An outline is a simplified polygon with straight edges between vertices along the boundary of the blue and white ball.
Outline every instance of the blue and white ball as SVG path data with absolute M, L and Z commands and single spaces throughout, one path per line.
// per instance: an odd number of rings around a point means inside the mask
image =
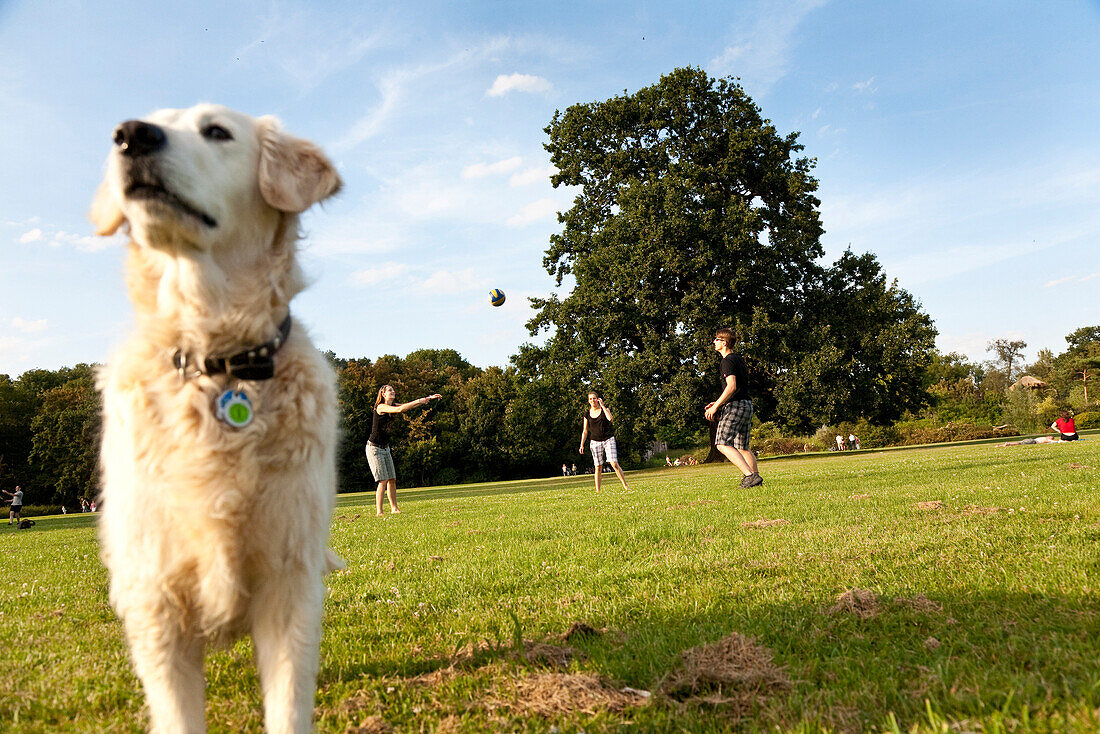
M 506 297 L 503 291 L 499 289 L 493 289 L 489 291 L 489 299 L 492 306 L 499 307 L 505 303 Z

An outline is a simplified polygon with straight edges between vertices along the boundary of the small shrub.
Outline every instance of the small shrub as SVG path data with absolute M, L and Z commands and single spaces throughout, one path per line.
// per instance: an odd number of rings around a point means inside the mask
M 1084 430 L 1100 428 L 1100 411 L 1090 411 L 1076 414 L 1073 418 L 1075 425 L 1078 430 Z

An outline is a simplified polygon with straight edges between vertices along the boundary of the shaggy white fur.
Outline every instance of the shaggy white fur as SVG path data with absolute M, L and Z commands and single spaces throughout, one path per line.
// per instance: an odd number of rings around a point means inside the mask
M 208 643 L 224 643 L 245 632 L 252 635 L 263 692 L 268 732 L 309 732 L 318 667 L 324 575 L 341 561 L 326 547 L 335 499 L 336 395 L 334 373 L 297 321 L 275 357 L 273 379 L 244 382 L 226 374 L 179 373 L 172 361 L 178 351 L 201 365 L 204 357 L 226 357 L 272 340 L 303 283 L 296 259 L 299 213 L 338 191 L 342 183 L 332 164 L 314 144 L 283 133 L 274 117 L 255 118 L 212 104 L 166 111 L 120 125 L 90 217 L 101 235 L 129 229 L 127 284 L 136 313 L 136 330 L 99 374 L 104 406 L 101 537 L 103 559 L 110 572 L 110 601 L 123 621 L 136 670 L 145 690 L 153 732 L 204 732 L 204 651 Z M 243 429 L 216 419 L 214 401 L 226 389 L 243 389 L 252 401 L 255 419 Z

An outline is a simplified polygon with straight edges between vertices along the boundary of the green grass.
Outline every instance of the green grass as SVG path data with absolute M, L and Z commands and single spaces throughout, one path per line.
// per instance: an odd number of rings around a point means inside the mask
M 340 733 L 374 715 L 401 731 L 793 731 L 1100 731 L 1100 516 L 1097 469 L 1100 465 L 1100 442 L 998 449 L 988 445 L 766 461 L 764 486 L 744 491 L 728 464 L 630 473 L 627 493 L 611 475 L 596 496 L 590 476 L 399 491 L 402 515 L 374 518 L 373 495 L 341 495 L 331 541 L 349 567 L 329 577 L 316 730 Z M 106 604 L 106 584 L 90 516 L 42 518 L 32 531 L 0 530 L 5 572 L 0 589 L 0 731 L 137 732 L 145 726 L 140 687 L 130 670 L 119 624 Z M 604 633 L 572 644 L 580 652 L 567 671 L 596 675 L 608 686 L 655 690 L 680 663 L 680 651 L 739 632 L 769 649 L 792 682 L 788 690 L 758 691 L 747 706 L 653 697 L 649 704 L 620 710 L 568 710 L 545 717 L 489 706 L 513 680 L 545 670 L 511 655 L 517 637 L 551 643 L 577 619 Z M 261 731 L 260 695 L 247 640 L 208 656 L 208 723 L 213 732 Z M 860 588 L 879 595 L 879 612 L 870 618 L 828 611 L 843 591 Z M 473 660 L 429 686 L 413 678 L 441 669 L 469 644 L 480 645 Z M 919 594 L 940 607 L 921 610 L 904 601 Z M 790 523 L 752 529 L 742 522 L 783 519 Z M 917 502 L 942 500 L 940 509 L 919 509 Z

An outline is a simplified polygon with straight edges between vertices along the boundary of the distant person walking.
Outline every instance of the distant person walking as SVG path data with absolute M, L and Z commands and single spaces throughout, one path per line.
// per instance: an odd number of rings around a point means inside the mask
M 853 433 L 849 434 L 848 441 L 849 450 L 859 450 L 860 446 L 858 437 Z
M 365 448 L 367 460 L 377 485 L 376 496 L 376 516 L 383 516 L 383 496 L 387 494 L 391 513 L 400 513 L 396 501 L 396 472 L 390 448 L 390 425 L 395 415 L 416 407 L 426 405 L 433 400 L 441 399 L 441 394 L 433 394 L 404 404 L 396 405 L 396 391 L 391 385 L 384 385 L 378 392 L 374 406 L 372 418 L 372 430 Z
M 843 436 L 838 434 L 836 437 L 837 451 L 843 451 L 846 447 L 845 440 Z
M 588 438 L 594 466 L 595 480 L 595 490 L 600 492 L 602 467 L 605 462 L 609 463 L 621 482 L 624 490 L 629 489 L 617 459 L 617 445 L 612 426 L 612 415 L 597 393 L 593 391 L 588 393 L 588 401 L 589 407 L 582 419 L 582 433 L 580 442 L 579 453 L 583 455 L 585 451 L 585 442 Z
M 757 458 L 750 448 L 750 438 L 753 409 L 747 377 L 747 368 L 741 355 L 732 351 L 736 340 L 731 329 L 723 328 L 717 330 L 713 342 L 715 350 L 721 355 L 720 376 L 721 393 L 717 399 L 706 406 L 704 414 L 708 421 L 718 421 L 715 439 L 715 447 L 743 473 L 741 486 L 745 488 L 761 485 L 765 482 L 758 472 Z
M 1079 439 L 1074 420 L 1070 415 L 1068 411 L 1063 410 L 1060 415 L 1050 427 L 1059 434 L 1061 441 L 1073 441 Z
M 16 485 L 14 493 L 6 490 L 0 490 L 10 497 L 9 525 L 15 524 L 18 525 L 22 508 L 24 493 L 20 486 Z

